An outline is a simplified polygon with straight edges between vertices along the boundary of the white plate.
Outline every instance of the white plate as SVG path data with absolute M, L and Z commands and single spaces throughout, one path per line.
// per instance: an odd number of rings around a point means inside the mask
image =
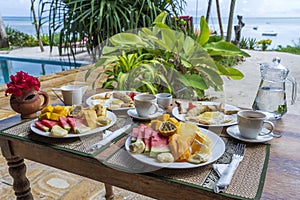
M 113 98 L 112 94 L 111 97 L 108 99 L 92 99 L 95 97 L 99 96 L 104 98 L 107 93 L 113 94 L 112 93 L 115 91 L 110 91 L 112 92 L 107 92 L 96 94 L 91 96 L 86 100 L 86 104 L 90 106 L 92 105 L 101 104 L 106 107 L 110 110 L 126 110 L 131 108 L 133 107 L 126 107 L 122 108 L 120 107 L 113 109 L 110 108 L 113 100 L 116 100 L 116 98 Z M 118 92 L 124 93 L 126 94 L 131 92 L 133 91 L 117 91 Z M 139 93 L 134 91 L 132 92 Z
M 233 126 L 227 128 L 227 133 L 234 138 L 245 142 L 254 143 L 261 143 L 266 142 L 272 139 L 273 139 L 273 137 L 269 135 L 265 135 L 261 136 L 260 135 L 255 139 L 251 139 L 245 138 L 241 136 L 237 125 Z M 262 132 L 268 132 L 268 130 L 264 128 L 263 128 Z
M 147 117 L 142 117 L 138 115 L 136 109 L 129 109 L 127 112 L 128 115 L 136 119 L 141 120 L 149 120 L 154 119 L 160 115 L 164 114 L 165 111 L 163 109 L 159 108 L 157 112 L 154 114 L 150 115 Z
M 211 131 L 210 131 L 206 129 L 200 128 L 203 134 L 207 135 L 211 140 L 211 154 L 209 160 L 206 162 L 198 164 L 194 164 L 186 162 L 181 162 L 165 163 L 161 163 L 155 158 L 150 157 L 148 154 L 140 154 L 130 153 L 129 147 L 131 140 L 131 136 L 127 138 L 126 142 L 125 143 L 125 147 L 126 149 L 132 157 L 140 161 L 149 165 L 163 168 L 184 169 L 190 168 L 194 168 L 207 165 L 215 161 L 221 157 L 225 151 L 225 144 L 223 140 L 217 135 Z
M 225 126 L 229 126 L 237 124 L 237 114 L 233 114 L 231 115 L 227 115 L 227 117 L 232 118 L 232 121 L 228 122 L 229 123 L 213 124 L 209 125 L 200 123 L 192 122 L 190 123 L 194 123 L 200 126 L 209 127 L 216 127 Z M 187 122 L 187 121 L 185 118 L 186 114 L 179 114 L 179 113 L 177 105 L 172 111 L 173 116 L 174 116 L 179 120 L 185 122 Z M 241 110 L 238 107 L 227 104 L 225 104 L 225 110 Z M 220 103 L 214 102 L 194 102 L 197 103 L 202 103 L 204 105 L 217 105 Z M 186 106 L 188 105 L 184 104 L 182 105 L 186 105 Z
M 107 111 L 107 116 L 110 120 L 111 118 L 111 123 L 109 125 L 101 127 L 99 127 L 90 131 L 80 134 L 71 134 L 71 133 L 64 137 L 61 138 L 71 138 L 85 136 L 97 133 L 98 132 L 102 131 L 109 128 L 110 127 L 116 123 L 117 119 L 116 115 L 113 113 L 109 111 Z M 54 137 L 50 135 L 50 132 L 46 132 L 41 130 L 37 128 L 36 129 L 34 122 L 39 119 L 37 119 L 31 123 L 30 127 L 33 132 L 39 135 L 45 136 L 48 137 L 58 138 L 59 137 Z

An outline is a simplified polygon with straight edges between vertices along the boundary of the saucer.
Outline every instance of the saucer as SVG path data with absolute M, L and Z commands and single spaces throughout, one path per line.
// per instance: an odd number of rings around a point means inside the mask
M 129 109 L 127 112 L 128 115 L 136 119 L 141 120 L 151 120 L 159 116 L 160 115 L 164 114 L 165 111 L 163 109 L 159 108 L 157 112 L 153 114 L 146 117 L 142 117 L 138 115 L 136 109 Z
M 245 138 L 241 136 L 237 125 L 235 125 L 227 128 L 227 132 L 230 136 L 234 138 L 245 142 L 254 143 L 261 143 L 266 142 L 272 139 L 273 139 L 273 137 L 269 135 L 264 135 L 262 136 L 260 135 L 256 137 L 258 138 L 252 139 Z M 263 128 L 262 132 L 267 132 L 268 130 L 264 128 Z

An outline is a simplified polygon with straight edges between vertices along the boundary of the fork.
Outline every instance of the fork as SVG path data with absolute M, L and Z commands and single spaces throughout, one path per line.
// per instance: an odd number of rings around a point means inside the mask
M 239 164 L 243 159 L 246 145 L 244 144 L 239 143 L 236 147 L 230 163 L 221 175 L 220 178 L 215 185 L 214 190 L 215 193 L 224 192 L 227 187 L 230 183 L 235 172 Z

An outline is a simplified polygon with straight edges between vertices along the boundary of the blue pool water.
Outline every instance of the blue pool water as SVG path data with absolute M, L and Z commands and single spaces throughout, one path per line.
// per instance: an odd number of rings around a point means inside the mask
M 11 75 L 15 75 L 17 71 L 22 71 L 26 72 L 30 75 L 37 77 L 44 75 L 51 74 L 80 67 L 81 66 L 89 64 L 88 62 L 78 61 L 75 62 L 71 61 L 49 60 L 43 59 L 19 58 L 6 55 L 0 55 L 0 65 L 1 69 L 0 74 L 0 85 L 4 84 L 10 81 L 9 76 Z

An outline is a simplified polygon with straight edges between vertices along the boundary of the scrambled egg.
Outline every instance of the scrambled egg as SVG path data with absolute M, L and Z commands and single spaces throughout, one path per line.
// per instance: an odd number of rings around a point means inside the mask
M 199 115 L 199 123 L 206 124 L 204 125 L 219 124 L 227 123 L 233 120 L 231 119 L 233 118 L 227 117 L 229 116 L 224 114 L 224 113 L 218 111 L 216 112 L 205 112 Z

